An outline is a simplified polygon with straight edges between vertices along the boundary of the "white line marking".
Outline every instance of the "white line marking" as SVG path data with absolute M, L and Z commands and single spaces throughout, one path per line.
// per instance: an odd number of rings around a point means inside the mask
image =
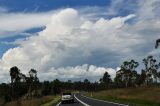
M 56 106 L 58 106 L 62 103 L 60 101 Z
M 93 98 L 88 97 L 83 95 L 80 95 L 89 99 L 90 99 L 103 102 L 114 104 L 124 106 L 128 106 L 130 105 L 121 104 L 112 102 L 101 100 Z
M 75 96 L 75 95 L 74 93 L 74 97 L 81 103 L 85 106 L 91 106 L 87 104 L 82 101 Z

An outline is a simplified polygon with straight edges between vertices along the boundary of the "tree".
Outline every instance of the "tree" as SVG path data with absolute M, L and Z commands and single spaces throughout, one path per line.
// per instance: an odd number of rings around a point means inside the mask
M 11 83 L 12 84 L 20 79 L 19 78 L 20 71 L 17 66 L 13 66 L 15 67 L 10 68 L 10 71 Z
M 121 69 L 118 71 L 117 71 L 116 75 L 117 73 L 116 77 L 119 77 L 115 79 L 118 80 L 122 82 L 123 83 L 124 82 L 126 87 L 130 86 L 129 85 L 130 82 L 132 85 L 135 85 L 136 75 L 137 77 L 137 72 L 134 70 L 138 67 L 139 63 L 134 60 L 130 60 L 132 61 L 124 61 L 122 65 L 121 64 Z
M 61 91 L 61 82 L 57 79 L 55 79 L 52 83 L 52 89 L 54 94 L 59 94 Z
M 131 85 L 133 86 L 137 86 L 139 78 L 139 73 L 138 75 L 137 71 L 133 70 L 132 72 L 131 70 L 131 77 L 130 75 L 131 79 Z
M 10 72 L 11 82 L 11 96 L 12 94 L 13 98 L 17 98 L 18 96 L 18 90 L 14 90 L 17 89 L 18 85 L 18 83 L 19 83 L 21 78 L 20 77 L 20 71 L 17 66 L 13 66 L 15 67 L 10 68 Z
M 146 84 L 147 85 L 148 85 L 152 83 L 154 78 L 156 83 L 157 83 L 158 73 L 157 71 L 160 66 L 160 64 L 157 63 L 156 59 L 153 58 L 153 56 L 148 56 L 148 57 L 143 59 L 143 61 L 145 68 L 144 70 L 146 74 L 146 82 L 145 80 Z
M 160 39 L 157 39 L 156 41 L 155 48 L 157 49 L 159 45 L 160 41 Z
M 141 78 L 141 74 L 138 74 L 137 72 L 135 83 L 136 85 L 133 86 L 139 86 L 144 83 L 142 82 L 143 80 Z
M 116 87 L 120 88 L 118 87 L 123 87 L 124 85 L 123 77 L 123 73 L 120 73 L 123 71 L 119 70 L 116 72 L 116 77 L 114 79 L 114 83 L 116 86 Z
M 112 82 L 111 77 L 108 72 L 105 72 L 103 76 L 100 80 L 100 83 L 103 84 L 104 84 L 104 86 L 110 87 L 109 86 L 111 83 Z
M 157 73 L 159 80 L 160 82 L 160 72 Z
M 147 77 L 146 74 L 145 70 L 142 69 L 141 72 L 140 78 L 140 82 L 141 84 L 145 84 L 146 78 Z
M 91 82 L 87 79 L 84 79 L 84 84 L 89 84 Z
M 31 69 L 29 72 L 30 77 L 34 79 L 36 76 L 37 78 L 37 71 L 35 69 Z
M 20 74 L 22 81 L 22 82 L 26 82 L 26 75 L 22 73 L 20 73 Z
M 29 76 L 31 76 L 26 78 L 26 79 L 29 86 L 28 93 L 31 98 L 32 98 L 32 93 L 34 90 L 34 94 L 33 95 L 35 96 L 39 94 L 35 94 L 39 91 L 37 91 L 38 87 L 39 80 L 37 76 L 37 71 L 35 69 L 31 69 L 29 72 Z
M 44 81 L 42 87 L 42 94 L 45 95 L 45 96 L 50 94 L 51 92 L 51 85 L 49 81 Z
M 83 87 L 85 88 L 82 88 L 86 91 L 89 91 L 91 89 L 91 85 L 89 80 L 88 79 L 84 79 L 83 83 Z

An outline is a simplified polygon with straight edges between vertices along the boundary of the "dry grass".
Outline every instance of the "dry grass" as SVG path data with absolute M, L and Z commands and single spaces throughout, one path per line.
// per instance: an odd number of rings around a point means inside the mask
M 135 103 L 145 104 L 145 106 L 151 106 L 148 104 L 153 104 L 153 103 L 157 104 L 154 106 L 160 106 L 160 87 L 143 87 L 139 88 L 127 88 L 119 89 L 107 90 L 98 92 L 94 92 L 93 94 L 93 98 L 94 97 L 101 99 L 108 100 L 112 100 L 127 101 Z M 137 105 L 140 106 L 142 105 Z M 90 95 L 89 93 L 88 95 Z
M 3 98 L 0 97 L 0 106 L 2 105 L 4 101 Z
M 10 102 L 5 104 L 5 106 L 39 106 L 54 99 L 54 97 L 52 96 L 46 96 L 39 98 L 35 98 L 28 100 L 23 100 L 19 102 L 15 101 Z
M 153 87 L 151 88 L 133 88 L 125 89 L 127 88 L 123 89 L 119 89 L 111 90 L 103 91 L 96 93 L 95 94 L 95 95 L 102 96 L 107 96 L 105 95 L 119 98 L 126 99 L 141 99 L 146 100 L 155 101 L 159 102 L 160 100 L 160 87 Z
M 55 96 L 55 98 L 53 100 L 42 105 L 40 106 L 56 106 L 60 100 L 60 96 Z

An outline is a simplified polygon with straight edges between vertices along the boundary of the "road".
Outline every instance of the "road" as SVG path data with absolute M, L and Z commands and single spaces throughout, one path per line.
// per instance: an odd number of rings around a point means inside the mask
M 79 93 L 80 94 L 74 94 L 74 98 L 75 102 L 72 104 L 62 104 L 60 103 L 56 105 L 58 106 L 127 106 L 129 105 L 120 104 L 106 101 L 100 100 L 89 98 L 84 96 Z

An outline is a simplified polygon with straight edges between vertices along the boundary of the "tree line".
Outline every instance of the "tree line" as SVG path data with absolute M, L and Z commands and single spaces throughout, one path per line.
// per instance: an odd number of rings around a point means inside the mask
M 139 74 L 136 70 L 136 69 L 139 65 L 139 63 L 134 60 L 126 61 L 125 60 L 121 66 L 120 71 L 119 69 L 116 73 L 116 76 L 114 80 L 114 82 L 118 85 L 116 86 L 123 87 L 129 87 L 133 86 L 131 87 L 140 86 L 148 86 L 160 84 L 158 82 L 158 78 L 160 82 L 160 73 L 159 69 L 160 67 L 160 63 L 158 63 L 156 59 L 152 56 L 148 56 L 148 57 L 143 59 L 143 63 L 144 67 Z
M 6 103 L 7 102 L 12 100 L 27 99 L 31 99 L 35 97 L 40 97 L 48 95 L 56 95 L 66 90 L 70 90 L 91 91 L 97 91 L 105 89 L 121 88 L 128 87 L 149 86 L 156 86 L 160 84 L 160 70 L 159 72 L 160 65 L 157 61 L 153 56 L 149 56 L 145 58 L 144 58 L 142 62 L 143 66 L 144 66 L 142 70 L 138 71 L 136 70 L 139 65 L 139 63 L 134 60 L 124 61 L 120 67 L 120 68 L 116 73 L 116 75 L 114 79 L 112 79 L 108 72 L 105 72 L 103 76 L 96 82 L 91 82 L 87 79 L 84 79 L 84 81 L 78 81 L 72 82 L 71 80 L 65 81 L 61 81 L 57 79 L 56 79 L 52 81 L 48 81 L 40 82 L 35 69 L 31 69 L 28 73 L 28 76 L 27 76 L 21 72 L 21 71 L 17 66 L 11 67 L 9 72 L 11 80 L 11 83 L 5 84 L 7 83 L 4 83 L 0 84 L 0 96 L 5 98 Z

